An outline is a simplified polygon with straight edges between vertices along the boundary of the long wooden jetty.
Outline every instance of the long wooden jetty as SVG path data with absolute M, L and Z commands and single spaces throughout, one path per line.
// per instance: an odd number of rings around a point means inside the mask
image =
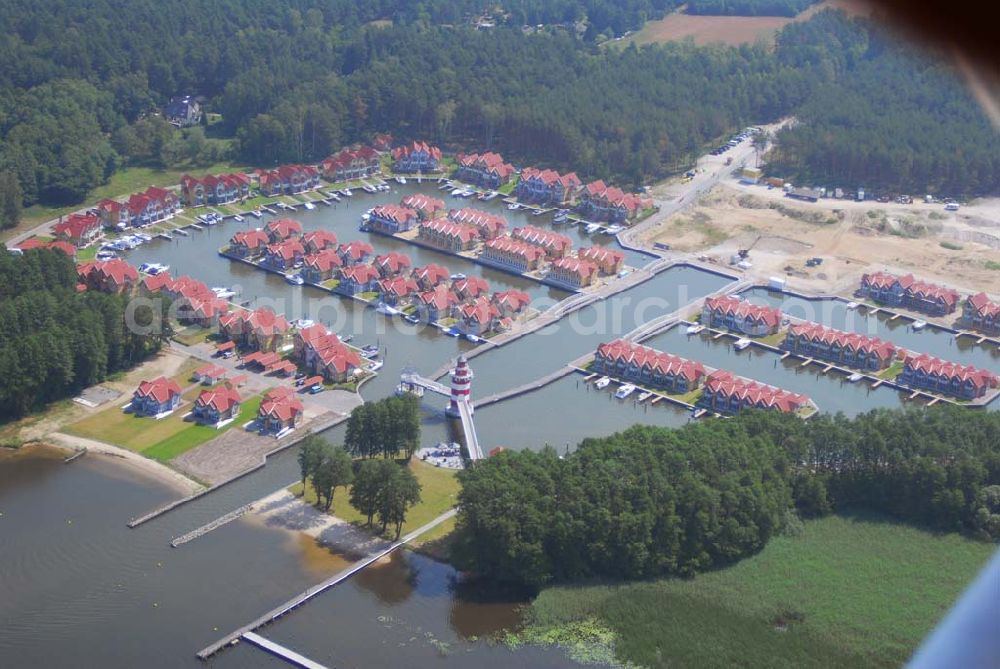
M 190 532 L 175 538 L 170 541 L 170 546 L 174 548 L 189 542 L 209 532 L 233 521 L 244 515 L 253 509 L 253 504 L 247 504 L 220 517 Z
M 243 639 L 280 658 L 293 665 L 307 669 L 327 669 L 327 667 L 281 645 L 257 634 L 253 632 L 247 632 L 241 636 Z
M 313 586 L 246 625 L 230 633 L 199 651 L 196 655 L 200 660 L 205 660 L 248 633 L 252 633 L 261 627 L 274 621 L 330 588 L 346 580 L 375 562 L 385 557 L 416 538 L 456 515 L 458 509 L 452 509 L 413 531 L 384 549 L 377 551 L 348 568 Z
M 537 390 L 551 383 L 576 371 L 573 367 L 568 366 L 564 366 L 559 369 L 538 379 L 474 401 L 473 404 L 476 409 L 493 404 L 524 394 Z

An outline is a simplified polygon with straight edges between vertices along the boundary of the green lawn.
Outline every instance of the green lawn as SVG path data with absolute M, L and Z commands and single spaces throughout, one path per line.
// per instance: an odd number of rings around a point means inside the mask
M 903 664 L 992 554 L 995 546 L 952 534 L 938 535 L 880 519 L 835 516 L 805 523 L 800 535 L 774 538 L 761 553 L 735 565 L 688 580 L 668 579 L 624 585 L 591 585 L 545 589 L 531 606 L 529 627 L 511 642 L 565 643 L 576 657 L 616 658 L 646 666 L 760 666 L 779 667 L 899 666 Z
M 513 191 L 517 184 L 519 177 L 513 176 L 509 182 L 503 185 L 497 189 L 503 196 L 509 196 Z
M 893 380 L 900 375 L 903 369 L 904 365 L 903 361 L 896 360 L 887 368 L 879 372 L 876 376 L 880 379 L 889 380 Z
M 217 429 L 213 427 L 191 423 L 184 429 L 143 450 L 142 454 L 148 457 L 163 461 L 168 461 L 195 447 L 200 445 L 224 433 L 230 429 L 241 426 L 255 417 L 262 400 L 262 396 L 255 396 L 243 402 L 239 416 L 233 421 L 221 429 Z
M 422 526 L 455 506 L 460 488 L 455 471 L 432 466 L 414 458 L 407 464 L 422 486 L 420 503 L 410 509 L 403 527 L 402 534 L 406 533 Z M 367 519 L 349 505 L 349 491 L 340 488 L 334 495 L 334 503 L 330 511 L 332 515 L 358 525 L 363 525 Z M 311 486 L 307 486 L 305 500 L 311 504 L 316 504 L 316 496 Z M 291 492 L 297 495 L 302 492 L 301 482 L 288 488 Z M 393 531 L 390 527 L 386 536 L 393 536 Z M 435 538 L 439 539 L 444 535 L 438 534 Z
M 77 262 L 85 262 L 94 260 L 99 249 L 97 245 L 91 245 L 91 246 L 77 250 L 76 257 Z

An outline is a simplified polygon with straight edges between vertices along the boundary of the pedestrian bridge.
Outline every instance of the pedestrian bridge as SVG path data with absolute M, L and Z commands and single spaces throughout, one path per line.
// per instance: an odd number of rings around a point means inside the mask
M 458 404 L 459 413 L 457 417 L 461 420 L 463 431 L 470 460 L 474 461 L 483 459 L 484 455 L 479 444 L 472 415 L 472 407 L 467 400 L 460 400 Z M 443 384 L 431 379 L 426 378 L 411 370 L 404 370 L 400 376 L 401 385 L 408 385 L 421 388 L 449 398 L 451 397 L 451 389 Z

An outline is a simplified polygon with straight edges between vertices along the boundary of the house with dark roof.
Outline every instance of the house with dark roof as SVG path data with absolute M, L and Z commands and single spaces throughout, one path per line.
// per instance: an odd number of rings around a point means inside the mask
M 776 333 L 781 324 L 782 316 L 780 309 L 756 305 L 732 296 L 725 295 L 718 297 L 709 297 L 704 300 L 701 322 L 708 327 L 721 328 L 752 336 L 764 336 Z
M 201 121 L 202 117 L 202 110 L 200 104 L 195 97 L 188 95 L 172 98 L 164 109 L 164 116 L 169 124 L 182 128 L 198 125 Z
M 1000 334 L 1000 303 L 992 301 L 983 291 L 967 298 L 963 306 L 961 322 L 964 327 L 970 328 L 987 334 L 996 335 Z
M 161 417 L 170 413 L 180 404 L 182 391 L 178 383 L 172 379 L 165 377 L 159 377 L 150 381 L 143 381 L 134 392 L 130 408 L 135 415 Z
M 672 394 L 683 394 L 697 388 L 706 374 L 704 366 L 700 363 L 688 360 L 625 340 L 620 339 L 610 342 L 601 344 L 596 351 L 593 367 L 596 372 L 649 387 L 660 389 Z
M 393 171 L 403 173 L 425 173 L 438 171 L 442 154 L 441 150 L 437 147 L 421 141 L 415 141 L 410 144 L 394 148 L 391 153 L 394 161 Z

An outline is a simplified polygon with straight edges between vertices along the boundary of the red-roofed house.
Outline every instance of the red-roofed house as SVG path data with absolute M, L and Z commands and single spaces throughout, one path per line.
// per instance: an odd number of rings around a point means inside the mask
M 622 252 L 602 246 L 595 246 L 587 248 L 581 249 L 577 252 L 577 257 L 583 260 L 587 260 L 596 264 L 603 275 L 616 275 L 621 271 L 624 265 L 625 256 Z
M 224 204 L 248 197 L 250 193 L 251 179 L 244 173 L 229 173 L 231 174 L 207 175 L 200 177 L 185 175 L 181 178 L 181 190 L 183 201 L 189 206 Z
M 498 326 L 501 316 L 498 308 L 487 297 L 481 297 L 473 302 L 461 305 L 458 309 L 457 315 L 459 319 L 457 326 L 458 330 L 464 334 L 480 335 L 493 330 Z
M 391 148 L 393 141 L 393 136 L 388 133 L 377 133 L 372 140 L 372 145 L 375 150 L 383 152 L 387 151 Z
M 416 193 L 404 197 L 401 202 L 402 206 L 415 210 L 421 220 L 430 220 L 438 217 L 444 214 L 445 208 L 445 201 L 420 193 Z
M 758 408 L 792 412 L 807 405 L 810 401 L 807 396 L 793 393 L 736 376 L 727 371 L 719 370 L 708 375 L 704 385 L 704 391 L 698 404 L 715 412 L 726 414 L 734 414 L 745 408 Z
M 258 256 L 264 253 L 269 242 L 268 234 L 261 230 L 249 230 L 245 231 L 240 231 L 234 234 L 230 241 L 229 252 L 241 258 L 245 258 Z
M 301 235 L 303 230 L 301 223 L 292 219 L 279 219 L 269 222 L 265 227 L 265 231 L 272 243 L 278 242 L 289 238 L 293 236 Z
M 375 257 L 373 265 L 379 273 L 380 277 L 385 278 L 397 277 L 411 269 L 412 265 L 411 259 L 405 254 L 393 251 L 388 253 Z
M 291 165 L 284 165 L 272 170 L 262 171 L 258 173 L 260 191 L 264 196 L 271 196 L 298 193 L 313 189 L 319 186 L 319 172 L 314 166 L 293 164 Z
M 549 273 L 546 277 L 548 281 L 563 285 L 574 289 L 592 285 L 599 274 L 598 266 L 589 260 L 570 257 L 561 257 L 551 262 Z
M 268 245 L 262 264 L 269 267 L 279 270 L 286 270 L 301 262 L 305 254 L 305 249 L 300 241 L 295 238 L 290 238 L 273 244 Z
M 431 290 L 440 284 L 447 281 L 450 277 L 450 272 L 446 267 L 432 263 L 425 266 L 417 268 L 413 271 L 411 275 L 418 284 L 422 290 Z
M 907 298 L 907 306 L 911 309 L 934 316 L 940 316 L 954 312 L 960 299 L 959 293 L 954 289 L 918 280 L 909 287 Z
M 508 183 L 515 173 L 514 166 L 505 162 L 500 154 L 491 152 L 481 154 L 457 154 L 456 159 L 458 167 L 454 175 L 455 179 L 482 187 L 495 190 Z
M 307 253 L 316 253 L 325 249 L 335 249 L 338 243 L 337 236 L 332 231 L 326 230 L 316 230 L 308 232 L 303 235 L 302 241 Z
M 578 212 L 587 219 L 597 221 L 605 221 L 619 224 L 634 220 L 644 211 L 654 206 L 653 200 L 636 194 L 627 193 L 616 187 L 609 187 L 602 181 L 596 181 L 587 185 L 581 192 L 580 201 L 577 208 Z
M 131 411 L 136 415 L 161 417 L 170 413 L 179 405 L 181 398 L 181 389 L 177 382 L 167 377 L 160 377 L 150 381 L 143 381 L 135 391 L 130 406 Z
M 351 379 L 361 367 L 362 361 L 358 353 L 342 342 L 334 335 L 324 335 L 305 344 L 303 348 L 304 365 L 315 374 L 320 374 L 334 383 L 342 383 Z
M 290 327 L 287 321 L 269 308 L 263 307 L 253 311 L 237 310 L 226 314 L 220 318 L 219 323 L 222 332 L 227 338 L 236 342 L 240 347 L 263 351 L 275 351 L 281 346 Z
M 400 173 L 425 173 L 438 171 L 442 153 L 438 147 L 429 145 L 425 142 L 416 141 L 410 144 L 398 147 L 392 150 L 392 157 L 394 161 L 393 170 Z
M 398 276 L 383 279 L 379 281 L 379 291 L 381 300 L 387 304 L 395 306 L 407 303 L 418 292 L 419 288 L 417 284 L 412 278 Z
M 204 385 L 213 385 L 225 378 L 227 372 L 226 369 L 214 364 L 209 363 L 195 370 L 192 375 L 193 380 Z
M 520 179 L 514 191 L 516 197 L 522 201 L 543 204 L 558 204 L 572 200 L 582 184 L 575 172 L 563 175 L 553 170 L 539 170 L 530 166 L 521 171 Z
M 530 225 L 515 228 L 512 233 L 513 238 L 541 247 L 549 258 L 560 258 L 566 255 L 572 247 L 572 239 L 564 235 Z
M 193 323 L 208 328 L 216 326 L 223 314 L 227 313 L 229 305 L 225 300 L 219 298 L 212 294 L 211 296 L 193 297 L 188 300 L 187 309 L 180 310 L 178 314 L 179 320 L 183 323 Z
M 475 226 L 478 230 L 480 238 L 487 241 L 501 236 L 506 231 L 507 222 L 503 217 L 473 208 L 464 208 L 449 211 L 448 217 L 451 221 Z
M 782 312 L 778 308 L 759 306 L 738 298 L 726 295 L 718 297 L 709 297 L 705 299 L 701 321 L 704 326 L 724 328 L 752 336 L 763 336 L 776 333 L 781 324 Z
M 129 224 L 136 227 L 145 226 L 159 221 L 174 213 L 180 206 L 177 196 L 172 192 L 162 188 L 151 186 L 142 192 L 131 195 L 125 205 L 129 211 Z
M 491 299 L 498 308 L 503 317 L 512 318 L 516 318 L 521 316 L 526 313 L 531 301 L 530 295 L 524 291 L 514 290 L 506 291 L 494 293 Z
M 131 214 L 128 208 L 122 203 L 112 199 L 104 199 L 96 205 L 97 214 L 105 227 L 123 229 L 131 226 Z
M 421 223 L 418 232 L 418 237 L 421 241 L 439 248 L 455 253 L 472 249 L 479 239 L 479 231 L 475 226 L 439 219 Z
M 963 307 L 962 322 L 964 326 L 989 334 L 1000 334 L 1000 303 L 991 301 L 984 291 L 967 298 Z
M 172 285 L 173 280 L 168 272 L 162 271 L 154 275 L 146 275 L 141 278 L 139 286 L 142 291 L 148 294 L 155 294 Z
M 916 281 L 911 273 L 905 276 L 899 276 L 885 272 L 865 273 L 862 277 L 859 294 L 881 304 L 889 306 L 901 306 L 905 304 L 908 288 Z
M 71 258 L 75 258 L 77 249 L 74 245 L 68 242 L 59 240 L 56 241 L 44 242 L 35 237 L 32 237 L 20 243 L 15 247 L 22 251 L 27 251 L 35 249 L 43 249 L 58 250 L 63 252 Z
M 875 272 L 863 274 L 859 295 L 867 297 L 880 304 L 896 307 L 905 307 L 935 316 L 951 313 L 957 306 L 960 297 L 955 290 L 915 279 L 912 274 L 899 276 L 886 272 Z
M 453 316 L 460 302 L 459 298 L 453 290 L 445 284 L 439 284 L 430 290 L 422 292 L 417 296 L 416 305 L 418 318 L 422 321 L 429 323 Z
M 452 284 L 452 288 L 462 301 L 468 301 L 477 299 L 488 294 L 490 290 L 490 285 L 488 281 L 479 277 L 473 276 L 455 280 Z
M 1000 386 L 1000 377 L 991 371 L 943 360 L 926 354 L 912 355 L 905 357 L 903 370 L 896 380 L 900 384 L 966 400 L 970 400 L 982 397 L 990 390 Z
M 306 282 L 317 284 L 335 278 L 343 264 L 341 257 L 335 249 L 327 249 L 305 256 L 303 260 L 303 267 L 300 274 Z
M 346 148 L 324 160 L 320 165 L 324 177 L 331 182 L 338 182 L 356 179 L 372 175 L 378 172 L 380 168 L 380 155 L 373 147 L 361 146 L 352 148 Z
M 370 212 L 370 217 L 365 227 L 373 231 L 389 235 L 410 230 L 420 221 L 417 212 L 411 208 L 388 204 L 376 207 Z
M 261 433 L 277 434 L 289 428 L 294 428 L 300 419 L 303 412 L 303 404 L 290 388 L 280 387 L 269 391 L 264 397 L 259 407 L 257 419 Z
M 338 252 L 345 266 L 355 265 L 365 262 L 370 256 L 374 254 L 374 248 L 366 242 L 358 240 L 354 240 L 339 246 Z
M 340 281 L 334 289 L 335 292 L 350 296 L 368 292 L 377 292 L 379 288 L 379 274 L 372 265 L 359 264 L 345 267 L 340 271 Z
M 114 259 L 107 261 L 96 261 L 84 263 L 77 266 L 78 277 L 89 289 L 112 293 L 121 293 L 129 291 L 137 284 L 139 278 L 138 271 L 124 260 L 118 259 Z
M 68 241 L 78 248 L 86 246 L 101 236 L 102 226 L 100 218 L 94 215 L 73 213 L 53 227 L 53 233 L 57 239 Z
M 195 419 L 199 422 L 210 425 L 216 425 L 231 420 L 239 415 L 242 399 L 237 390 L 226 385 L 222 385 L 218 387 L 202 391 L 196 399 L 192 413 Z
M 854 368 L 873 371 L 887 368 L 897 357 L 899 350 L 893 343 L 851 332 L 846 332 L 825 327 L 815 323 L 803 323 L 790 326 L 781 347 L 797 354 L 819 359 Z
M 512 270 L 516 272 L 524 272 L 536 270 L 545 256 L 545 252 L 541 247 L 518 240 L 504 237 L 500 237 L 486 243 L 480 256 L 480 260 L 503 269 Z
M 706 372 L 702 364 L 672 355 L 625 340 L 620 339 L 599 345 L 595 355 L 594 368 L 597 372 L 650 387 L 661 388 L 672 394 L 686 393 L 698 387 Z
M 323 337 L 332 336 L 324 325 L 318 323 L 311 326 L 300 329 L 293 335 L 293 357 L 294 357 L 306 363 L 306 350 L 312 343 Z

